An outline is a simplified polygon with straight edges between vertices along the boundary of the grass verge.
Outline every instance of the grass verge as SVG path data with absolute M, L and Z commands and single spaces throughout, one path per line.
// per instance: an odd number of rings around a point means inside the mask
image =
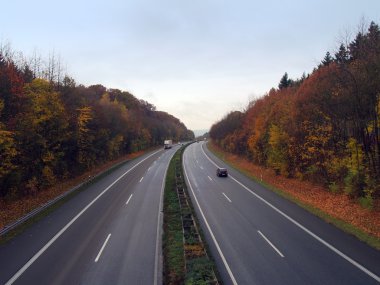
M 202 233 L 192 205 L 188 193 L 183 174 L 182 163 L 182 155 L 185 147 L 182 147 L 173 157 L 168 167 L 164 197 L 164 229 L 163 244 L 164 266 L 164 284 L 190 284 L 194 285 L 209 284 L 220 284 L 217 279 L 218 275 L 214 261 L 210 257 L 207 245 L 203 241 L 205 240 Z
M 237 170 L 241 172 L 256 182 L 260 184 L 266 188 L 291 201 L 327 222 L 333 225 L 347 233 L 353 235 L 362 241 L 366 243 L 375 249 L 380 250 L 380 238 L 366 232 L 360 228 L 342 219 L 335 217 L 323 210 L 314 205 L 307 203 L 296 197 L 290 193 L 273 185 L 258 177 L 248 170 L 244 165 L 234 162 L 229 159 L 229 155 L 223 151 L 215 147 L 212 143 L 208 143 L 208 148 L 218 157 L 226 163 Z
M 180 153 L 178 150 L 171 160 L 167 171 L 164 194 L 164 206 L 163 204 L 164 217 L 163 221 L 164 225 L 163 244 L 164 266 L 164 284 L 184 284 L 185 268 L 184 251 L 181 212 L 179 201 L 176 190 L 175 169 L 176 160 L 180 160 Z

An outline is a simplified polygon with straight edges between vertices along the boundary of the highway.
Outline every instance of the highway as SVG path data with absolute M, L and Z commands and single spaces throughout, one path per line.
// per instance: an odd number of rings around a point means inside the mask
M 367 284 L 380 284 L 380 252 L 309 213 L 295 204 L 266 189 L 224 163 L 211 153 L 204 142 L 191 144 L 184 152 L 183 165 L 189 191 L 204 233 L 224 284 L 324 284 Z M 227 167 L 230 174 L 228 178 L 216 176 L 216 166 Z
M 133 160 L 91 184 L 86 190 L 80 192 L 63 205 L 10 241 L 0 247 L 0 284 L 37 284 L 41 285 L 60 284 L 162 284 L 162 240 L 162 197 L 165 175 L 169 162 L 177 147 L 170 150 L 160 149 Z

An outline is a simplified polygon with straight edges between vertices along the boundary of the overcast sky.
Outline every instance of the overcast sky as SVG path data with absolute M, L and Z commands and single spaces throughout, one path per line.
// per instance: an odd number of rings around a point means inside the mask
M 86 85 L 101 84 L 109 88 L 116 88 L 130 92 L 140 99 L 147 100 L 161 110 L 176 116 L 192 130 L 207 129 L 229 111 L 244 109 L 250 100 L 263 95 L 277 85 L 283 74 L 288 71 L 290 78 L 300 78 L 303 72 L 310 73 L 328 51 L 333 52 L 349 31 L 354 36 L 362 19 L 380 24 L 380 0 L 324 0 L 300 1 L 212 0 L 67 0 L 63 1 L 43 0 L 1 0 L 0 33 L 1 42 L 10 42 L 13 49 L 21 51 L 27 56 L 31 56 L 35 50 L 45 58 L 53 51 L 61 57 L 69 75 L 79 83 Z

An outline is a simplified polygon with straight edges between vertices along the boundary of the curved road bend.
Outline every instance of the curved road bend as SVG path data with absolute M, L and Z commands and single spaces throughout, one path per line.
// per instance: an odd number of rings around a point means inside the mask
M 185 151 L 183 162 L 185 174 L 193 202 L 201 222 L 205 235 L 222 277 L 224 284 L 324 284 L 368 284 L 380 284 L 380 252 L 370 247 L 309 213 L 295 204 L 284 199 L 231 168 L 213 155 L 207 148 L 205 142 L 191 144 Z M 216 166 L 229 167 L 229 178 L 216 177 Z
M 162 283 L 161 246 L 161 201 L 164 178 L 169 162 L 176 148 L 169 150 L 161 150 L 149 153 L 124 165 L 120 168 L 91 184 L 86 190 L 79 193 L 69 201 L 9 242 L 0 247 L 0 284 L 47 284 L 158 284 Z

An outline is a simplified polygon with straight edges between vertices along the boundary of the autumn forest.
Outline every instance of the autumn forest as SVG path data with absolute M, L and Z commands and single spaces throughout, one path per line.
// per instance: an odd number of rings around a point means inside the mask
M 123 155 L 161 145 L 165 139 L 172 139 L 176 141 L 193 139 L 194 135 L 180 120 L 162 111 L 157 111 L 153 105 L 126 92 L 116 89 L 108 89 L 101 85 L 85 86 L 76 83 L 74 79 L 62 72 L 60 61 L 52 55 L 44 62 L 39 55 L 29 59 L 11 49 L 9 45 L 2 45 L 0 51 L 0 198 L 15 200 L 31 194 L 35 194 L 59 181 L 74 177 L 101 164 Z
M 216 144 L 226 151 L 240 155 L 259 165 L 273 169 L 276 174 L 313 182 L 324 186 L 333 192 L 345 192 L 351 197 L 359 200 L 363 206 L 371 208 L 380 195 L 380 50 L 380 30 L 378 25 L 373 22 L 368 26 L 357 33 L 353 40 L 341 44 L 338 50 L 334 53 L 327 52 L 325 57 L 312 73 L 295 80 L 290 79 L 287 73 L 281 78 L 278 88 L 270 90 L 265 96 L 251 102 L 244 112 L 237 111 L 231 112 L 211 127 L 210 136 Z
M 240 155 L 259 165 L 273 169 L 276 174 L 314 182 L 327 187 L 331 192 L 344 192 L 353 198 L 357 198 L 366 206 L 371 207 L 380 194 L 380 28 L 373 21 L 368 27 L 357 33 L 353 40 L 341 44 L 338 50 L 332 54 L 328 52 L 311 74 L 305 74 L 299 79 L 290 79 L 287 73 L 282 77 L 277 88 L 273 88 L 264 96 L 251 102 L 244 111 L 233 111 L 211 127 L 210 135 L 214 142 L 226 151 Z M 60 62 L 52 56 L 45 62 L 38 57 L 28 59 L 4 44 L 0 49 L 0 198 L 15 199 L 36 193 L 51 186 L 58 181 L 74 177 L 101 164 L 123 155 L 161 145 L 165 139 L 182 140 L 192 139 L 194 135 L 180 120 L 164 112 L 157 111 L 153 105 L 127 92 L 98 85 L 86 86 L 76 83 L 74 79 L 61 71 Z

